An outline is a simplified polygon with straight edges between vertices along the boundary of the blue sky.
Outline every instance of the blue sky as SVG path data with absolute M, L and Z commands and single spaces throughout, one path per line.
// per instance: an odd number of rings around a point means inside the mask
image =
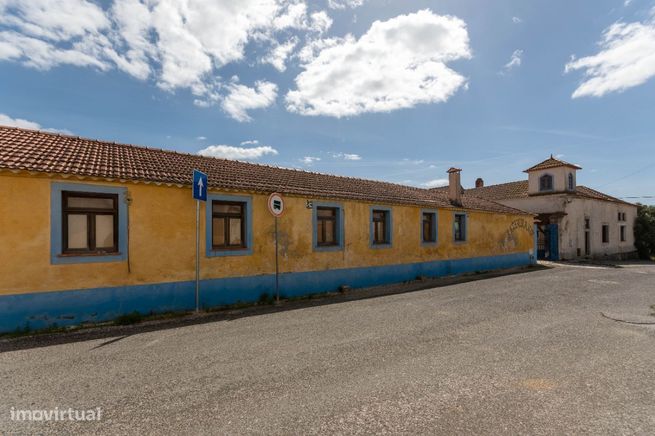
M 95 2 L 88 0 L 0 0 L 0 123 L 70 132 L 76 135 L 332 173 L 423 186 L 442 184 L 449 166 L 461 166 L 464 187 L 470 187 L 478 176 L 490 184 L 523 179 L 522 170 L 554 154 L 583 167 L 577 182 L 622 197 L 655 196 L 655 115 L 655 0 L 523 1 L 444 0 L 440 1 L 338 0 L 313 1 L 291 0 L 187 0 L 118 0 Z M 632 199 L 653 204 L 654 199 Z

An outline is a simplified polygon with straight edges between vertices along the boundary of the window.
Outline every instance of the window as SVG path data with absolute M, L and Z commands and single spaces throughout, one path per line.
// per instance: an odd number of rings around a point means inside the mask
M 118 252 L 118 195 L 82 192 L 62 191 L 62 254 L 69 255 L 105 254 Z
M 127 260 L 128 239 L 128 210 L 129 196 L 126 187 L 96 185 L 90 184 L 53 182 L 51 186 L 50 211 L 50 263 L 54 265 L 67 264 L 114 262 Z
M 241 249 L 246 248 L 245 227 L 245 217 L 246 203 L 242 202 L 222 201 L 215 200 L 211 202 L 212 212 L 212 249 L 217 250 L 222 250 Z
M 311 201 L 311 208 L 313 211 L 313 247 L 314 251 L 338 251 L 343 249 L 344 245 L 344 229 L 343 208 L 340 203 L 332 203 Z
M 585 218 L 584 222 L 584 226 L 585 230 L 590 230 L 590 220 L 589 218 Z
M 207 257 L 217 257 L 251 255 L 253 251 L 252 235 L 253 219 L 252 197 L 248 196 L 228 195 L 220 195 L 208 193 L 205 211 L 205 253 Z
M 433 243 L 437 242 L 437 216 L 436 212 L 424 211 L 422 213 L 421 233 L 422 231 L 422 243 Z
M 391 242 L 391 209 L 385 209 L 371 208 L 371 246 L 390 246 Z
M 609 243 L 609 225 L 607 224 L 603 224 L 602 227 L 602 243 Z
M 339 245 L 338 230 L 337 226 L 338 216 L 338 208 L 334 207 L 317 207 L 316 212 L 316 246 L 335 246 Z
M 626 227 L 625 225 L 621 225 L 620 228 L 620 241 L 622 242 L 626 242 Z
M 454 216 L 454 241 L 466 241 L 466 215 L 462 213 L 456 213 Z
M 618 212 L 618 221 L 626 221 L 626 214 L 623 212 Z
M 573 173 L 569 173 L 568 176 L 568 189 L 569 191 L 573 191 L 574 189 L 574 178 Z
M 547 174 L 542 176 L 539 178 L 540 184 L 539 190 L 542 191 L 549 191 L 553 190 L 553 176 Z

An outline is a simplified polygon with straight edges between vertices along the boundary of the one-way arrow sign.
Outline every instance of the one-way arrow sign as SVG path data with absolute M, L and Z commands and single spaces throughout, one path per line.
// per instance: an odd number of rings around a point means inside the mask
M 195 170 L 193 172 L 193 198 L 197 200 L 203 201 L 207 201 L 207 175 L 201 171 Z

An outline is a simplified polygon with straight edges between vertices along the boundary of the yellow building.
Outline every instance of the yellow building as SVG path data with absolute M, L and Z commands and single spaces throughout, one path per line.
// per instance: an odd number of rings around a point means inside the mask
M 205 308 L 257 300 L 264 294 L 275 295 L 275 219 L 267 208 L 269 194 L 279 192 L 284 198 L 284 213 L 278 220 L 279 291 L 283 298 L 332 291 L 344 285 L 354 288 L 438 276 L 527 265 L 534 262 L 534 228 L 532 214 L 461 193 L 458 169 L 450 169 L 450 190 L 430 190 L 388 183 L 293 170 L 0 126 L 0 331 L 108 320 L 133 311 L 144 313 L 194 309 L 195 303 L 196 203 L 191 193 L 192 172 L 195 168 L 208 174 L 208 199 L 200 207 L 200 307 Z

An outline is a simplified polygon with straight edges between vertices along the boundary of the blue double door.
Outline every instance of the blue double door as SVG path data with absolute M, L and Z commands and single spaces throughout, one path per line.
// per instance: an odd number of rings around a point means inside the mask
M 555 261 L 559 260 L 559 250 L 558 243 L 559 239 L 558 226 L 557 224 L 546 224 L 538 226 L 537 245 L 537 253 L 538 259 Z

